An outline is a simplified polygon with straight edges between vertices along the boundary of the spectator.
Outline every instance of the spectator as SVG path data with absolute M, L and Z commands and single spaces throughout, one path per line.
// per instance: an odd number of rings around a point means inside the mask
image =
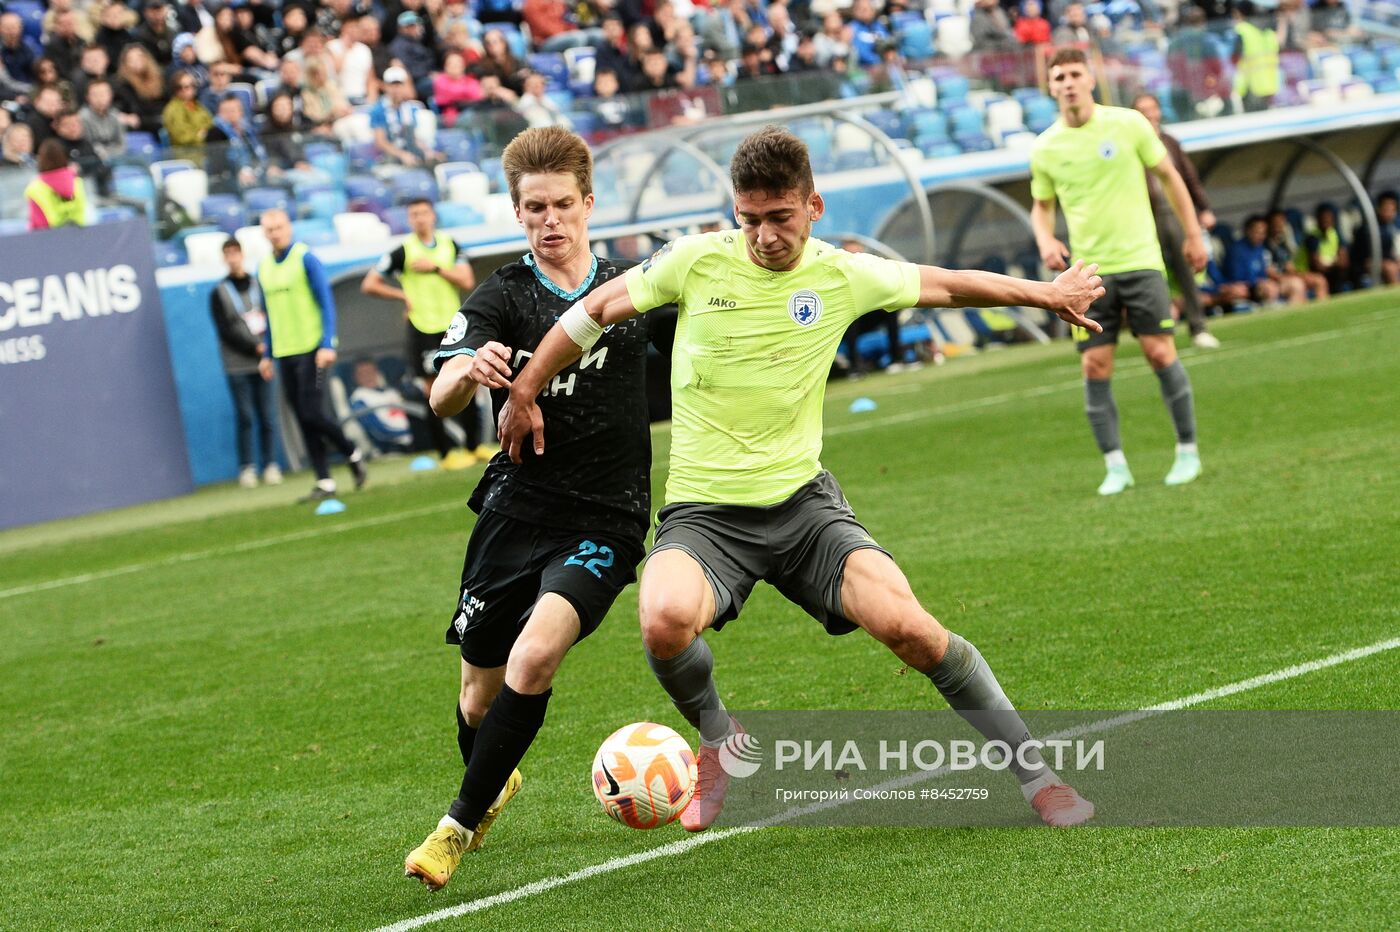
M 523 91 L 523 68 L 511 52 L 504 33 L 497 29 L 488 29 L 483 36 L 484 55 L 476 69 L 479 78 L 489 75 L 496 77 L 502 85 L 518 95 Z
M 44 51 L 46 56 L 53 60 L 61 74 L 66 78 L 70 78 L 78 69 L 82 51 L 86 44 L 78 29 L 78 14 L 71 9 L 55 14 L 52 28 L 49 32 Z
M 1325 37 L 1313 31 L 1311 25 L 1311 13 L 1307 5 L 1300 0 L 1281 0 L 1276 17 L 1275 26 L 1279 49 L 1290 51 L 1303 51 L 1325 45 L 1326 41 Z
M 34 167 L 34 137 L 32 129 L 27 122 L 15 122 L 6 129 L 0 140 L 0 167 L 10 170 L 17 169 L 29 169 Z
M 273 38 L 272 52 L 280 58 L 299 47 L 309 26 L 306 8 L 298 5 L 290 5 L 283 8 L 281 28 Z M 342 35 L 349 24 L 342 25 Z M 336 54 L 333 48 L 331 54 Z M 334 42 L 329 44 L 334 46 Z
M 811 32 L 805 31 L 800 34 L 798 43 L 788 63 L 788 73 L 805 73 L 818 71 L 822 69 L 814 36 Z
M 61 94 L 56 87 L 39 87 L 34 92 L 29 104 L 21 110 L 21 117 L 29 124 L 37 147 L 52 135 L 52 122 L 65 107 Z
M 632 25 L 628 31 L 628 56 L 627 65 L 631 79 L 628 91 L 635 91 L 643 89 L 645 79 L 642 66 L 642 62 L 647 52 L 656 47 L 651 32 L 646 24 L 638 22 Z
M 859 338 L 865 334 L 884 330 L 886 335 L 887 351 L 890 361 L 884 371 L 895 373 L 904 370 L 904 349 L 901 335 L 898 309 L 892 311 L 878 310 L 861 315 L 847 329 L 844 339 L 848 341 L 851 349 L 854 377 L 880 369 L 881 357 L 863 358 L 858 348 Z M 866 253 L 866 248 L 859 240 L 847 239 L 840 244 L 843 250 L 853 253 Z
M 1324 203 L 1318 205 L 1315 212 L 1316 231 L 1308 236 L 1305 241 L 1309 270 L 1326 278 L 1331 293 L 1343 291 L 1349 276 L 1349 254 L 1347 244 L 1343 241 L 1337 228 L 1336 210 L 1332 205 Z
M 620 86 L 616 73 L 609 69 L 595 71 L 593 87 L 593 97 L 585 103 L 598 118 L 602 126 L 609 129 L 620 129 L 634 126 L 635 118 L 632 106 L 628 99 L 620 95 Z
M 338 76 L 334 66 L 334 61 L 326 50 L 325 35 L 316 29 L 309 29 L 305 35 L 301 47 L 285 56 L 299 63 L 304 74 L 311 62 L 318 61 L 324 66 L 329 80 L 338 82 Z
M 305 82 L 301 92 L 302 115 L 314 133 L 333 134 L 333 123 L 350 114 L 352 109 L 339 87 L 328 79 L 324 63 L 313 61 L 307 65 Z
M 204 36 L 212 37 L 214 28 L 214 15 L 207 7 L 203 0 L 177 0 L 175 7 L 175 15 L 178 32 L 189 33 L 197 37 Z M 205 58 L 201 47 L 201 61 Z
M 355 386 L 349 393 L 348 400 L 350 409 L 368 441 L 377 449 L 406 451 L 414 445 L 413 426 L 406 408 L 407 401 L 399 388 L 389 386 L 375 361 L 369 358 L 355 360 L 352 371 Z M 476 462 L 475 458 L 466 457 L 453 461 L 461 464 L 458 468 L 466 468 Z
M 46 55 L 36 59 L 34 67 L 35 80 L 31 94 L 35 93 L 42 88 L 50 87 L 58 91 L 64 107 L 70 109 L 74 107 L 76 103 L 73 86 L 69 81 L 64 78 L 55 61 Z
M 258 462 L 262 464 L 261 474 L 264 484 L 274 485 L 282 483 L 281 470 L 276 460 L 274 438 L 278 430 L 278 410 L 271 381 L 263 379 L 258 370 L 259 361 L 266 352 L 267 322 L 261 290 L 255 277 L 247 273 L 242 246 L 236 238 L 230 236 L 223 245 L 223 257 L 229 274 L 210 293 L 210 311 L 219 340 L 221 358 L 234 409 L 240 486 L 254 488 L 259 478 Z M 256 457 L 254 447 L 255 435 L 257 440 Z
M 79 114 L 82 123 L 84 135 L 101 158 L 108 163 L 125 151 L 125 128 L 113 107 L 114 93 L 111 83 L 104 78 L 91 81 L 87 85 L 84 105 Z
M 107 196 L 111 194 L 112 180 L 111 167 L 84 136 L 81 118 L 76 111 L 65 110 L 56 117 L 53 124 L 53 137 L 63 145 L 71 163 L 85 180 L 91 183 L 100 195 Z
M 1234 11 L 1234 27 L 1236 38 L 1232 56 L 1236 69 L 1233 93 L 1241 99 L 1245 112 L 1257 112 L 1268 108 L 1279 90 L 1280 82 L 1279 42 L 1277 32 L 1261 18 L 1255 18 L 1255 5 L 1247 0 L 1240 0 Z
M 684 89 L 689 89 L 695 87 L 700 55 L 698 39 L 693 28 L 688 22 L 683 21 L 678 24 L 672 42 L 666 47 L 665 52 L 670 67 L 680 87 Z
M 724 88 L 731 87 L 737 79 L 735 72 L 730 68 L 730 64 L 713 49 L 707 49 L 703 54 L 703 70 L 701 74 L 703 85 L 715 88 Z
M 1006 13 L 1000 6 L 997 0 L 975 0 L 970 19 L 970 34 L 973 52 L 990 52 L 1007 51 L 1016 47 L 1017 41 Z
M 241 53 L 235 37 L 237 30 L 236 14 L 232 6 L 224 5 L 219 8 L 214 16 L 214 38 L 211 45 L 217 45 L 218 51 L 213 61 L 226 63 L 234 68 L 236 74 L 242 71 Z
M 0 13 L 0 63 L 12 79 L 23 84 L 33 84 L 35 77 L 33 67 L 37 55 L 23 37 L 23 21 L 18 13 Z
M 128 128 L 135 128 L 156 135 L 162 127 L 162 119 L 166 96 L 165 82 L 154 58 L 143 45 L 132 43 L 123 50 L 118 69 L 116 86 L 117 104 L 119 110 L 135 118 L 135 124 L 128 122 Z
M 229 92 L 234 78 L 240 74 L 241 70 L 236 63 L 228 62 L 219 62 L 210 67 L 210 82 L 200 97 L 201 103 L 212 113 L 216 113 L 220 102 Z
M 381 92 L 378 79 L 392 64 L 392 57 L 387 48 L 381 41 L 381 28 L 379 20 L 370 14 L 358 19 L 358 32 L 360 41 L 370 49 L 373 63 L 373 67 L 367 86 L 367 100 L 371 101 L 376 100 Z M 336 72 L 328 72 L 333 78 Z
M 851 43 L 859 66 L 864 68 L 877 64 L 880 60 L 879 45 L 891 37 L 885 25 L 877 20 L 872 0 L 853 0 L 851 7 Z
M 245 0 L 233 0 L 236 26 L 232 34 L 233 41 L 238 53 L 238 60 L 245 68 L 270 73 L 275 72 L 280 59 L 275 52 L 276 42 L 267 29 L 256 21 L 254 8 Z
M 515 107 L 519 100 L 519 95 L 501 83 L 495 74 L 486 74 L 479 78 L 483 96 L 482 100 L 478 106 L 482 112 L 498 111 L 494 116 L 499 116 L 499 110 L 509 110 L 512 116 L 518 116 Z
M 42 21 L 42 32 L 45 37 L 50 37 L 63 30 L 57 21 L 66 13 L 74 14 L 73 21 L 75 33 L 80 41 L 79 50 L 93 39 L 95 32 L 95 10 L 89 8 L 91 4 L 84 2 L 81 9 L 75 9 L 74 0 L 48 0 L 47 9 Z
M 200 97 L 210 85 L 210 71 L 198 58 L 195 36 L 189 33 L 178 34 L 172 44 L 175 59 L 169 74 L 172 84 L 182 76 L 188 76 L 194 80 L 196 91 L 196 98 Z
M 1036 46 L 1051 43 L 1051 23 L 1043 16 L 1040 0 L 1025 0 L 1021 13 L 1017 18 L 1014 27 L 1015 38 L 1023 45 Z
M 132 32 L 132 38 L 144 46 L 162 69 L 168 66 L 173 62 L 173 42 L 175 34 L 170 25 L 169 8 L 164 0 L 145 0 L 142 6 L 142 23 Z
M 423 152 L 416 138 L 416 115 L 420 107 L 413 99 L 413 92 L 408 73 L 397 65 L 384 72 L 383 83 L 386 92 L 376 103 L 370 113 L 370 122 L 377 151 L 383 159 L 399 167 L 416 167 L 429 160 L 430 153 Z
M 847 60 L 851 56 L 853 31 L 844 21 L 838 12 L 833 11 L 823 16 L 821 32 L 814 38 L 818 60 L 823 67 L 827 67 L 835 59 Z
M 1397 259 L 1396 241 L 1400 231 L 1397 221 L 1397 194 L 1391 190 L 1379 195 L 1374 202 L 1380 240 L 1380 261 L 1378 267 L 1370 268 L 1371 244 L 1369 234 L 1362 230 L 1351 246 L 1352 284 L 1358 287 L 1363 285 L 1365 276 L 1370 275 L 1372 280 L 1387 284 L 1395 284 L 1400 281 L 1400 263 Z
M 110 64 L 105 46 L 93 44 L 85 47 L 80 54 L 79 67 L 71 76 L 74 86 L 74 91 L 80 98 L 85 100 L 88 85 L 95 80 L 107 80 L 109 76 Z
M 1339 46 L 1363 40 L 1366 34 L 1352 22 L 1351 13 L 1346 4 L 1340 0 L 1318 0 L 1311 10 L 1311 22 L 1313 30 L 1321 33 L 1328 43 Z
M 596 47 L 596 62 L 595 71 L 607 70 L 614 74 L 623 88 L 629 88 L 636 79 L 631 62 L 625 28 L 620 17 L 608 14 L 602 21 L 602 39 Z
M 179 156 L 193 159 L 200 164 L 203 160 L 200 150 L 213 123 L 213 115 L 198 100 L 198 85 L 194 77 L 185 73 L 177 73 L 171 84 L 173 96 L 163 109 L 162 122 L 171 146 L 186 150 Z
M 107 0 L 101 9 L 99 23 L 94 42 L 106 49 L 109 63 L 120 63 L 123 50 L 134 40 L 130 31 L 137 19 L 132 9 L 120 0 Z
M 439 38 L 435 30 L 433 19 L 425 0 L 397 0 L 397 9 L 391 0 L 384 21 L 386 26 L 391 23 L 397 24 L 397 17 L 404 12 L 412 12 L 419 17 L 422 32 L 421 41 L 427 48 L 434 49 L 438 46 Z M 388 41 L 392 42 L 397 30 L 389 32 Z M 434 0 L 434 7 L 442 0 Z
M 532 39 L 543 51 L 556 51 L 569 45 L 570 34 L 577 31 L 577 27 L 567 19 L 567 7 L 564 0 L 524 0 L 522 11 L 523 20 L 529 26 Z M 566 40 L 563 45 L 551 41 L 561 37 Z
M 531 127 L 561 126 L 567 129 L 572 128 L 572 123 L 557 102 L 547 96 L 546 80 L 542 74 L 531 72 L 525 77 L 524 90 L 516 104 L 516 109 Z M 657 51 L 657 55 L 661 60 L 661 68 L 665 69 L 665 58 Z
M 1302 281 L 1306 290 L 1311 292 L 1318 301 L 1329 296 L 1329 288 L 1325 276 L 1307 271 L 1299 271 L 1297 258 L 1300 252 L 1286 213 L 1281 210 L 1273 210 L 1268 216 L 1268 233 L 1266 241 L 1275 267 L 1286 277 L 1297 277 Z
M 70 163 L 64 144 L 56 139 L 49 139 L 40 144 L 37 161 L 38 175 L 25 189 L 29 212 L 28 228 L 32 231 L 71 225 L 76 226 L 88 225 L 88 202 L 84 183 Z
M 743 81 L 779 74 L 777 66 L 772 59 L 771 51 L 761 45 L 745 44 L 741 53 L 740 61 L 736 70 L 736 80 Z
M 1251 215 L 1245 222 L 1244 236 L 1230 245 L 1226 256 L 1225 276 L 1231 284 L 1244 286 L 1249 300 L 1262 305 L 1275 304 L 1282 296 L 1290 305 L 1306 301 L 1306 288 L 1302 280 L 1296 276 L 1285 276 L 1275 265 L 1267 245 L 1268 223 L 1265 215 Z
M 255 186 L 261 182 L 267 165 L 267 153 L 253 128 L 247 121 L 242 100 L 237 94 L 228 93 L 219 103 L 213 124 L 206 136 L 207 168 L 211 190 L 236 194 L 240 188 Z
M 302 139 L 305 127 L 296 110 L 294 96 L 284 93 L 275 93 L 268 102 L 266 125 L 259 136 L 267 153 L 269 176 L 276 177 L 292 171 L 308 172 L 312 168 L 306 160 Z
M 702 43 L 705 48 L 714 50 L 723 60 L 731 60 L 739 54 L 743 41 L 743 36 L 752 22 L 744 0 L 729 0 L 723 7 L 711 11 L 702 29 Z
M 302 111 L 301 94 L 304 83 L 301 64 L 296 59 L 288 59 L 280 62 L 277 77 L 278 83 L 270 96 L 278 94 L 285 94 L 292 98 L 294 110 L 299 116 Z
M 1089 26 L 1086 12 L 1083 3 L 1071 2 L 1065 8 L 1062 25 L 1056 28 L 1052 35 L 1052 42 L 1058 46 L 1071 45 L 1089 48 L 1096 44 L 1094 34 Z
M 367 16 L 349 20 L 344 24 L 340 37 L 327 44 L 328 51 L 336 61 L 337 73 L 339 77 L 338 87 L 348 101 L 361 104 L 370 98 L 373 75 L 377 74 L 374 52 L 366 42 L 365 27 L 373 22 L 373 28 L 377 30 L 377 20 Z M 374 38 L 377 43 L 377 31 Z M 387 58 L 384 67 L 388 67 Z
M 768 44 L 773 53 L 774 59 L 781 71 L 789 71 L 789 64 L 799 42 L 800 35 L 793 23 L 786 4 L 779 2 L 773 2 L 768 7 L 766 13 L 769 35 Z
M 679 85 L 663 51 L 657 48 L 651 48 L 644 54 L 642 61 L 642 75 L 635 90 L 649 92 L 678 89 Z
M 433 77 L 433 100 L 445 126 L 454 126 L 460 112 L 472 104 L 479 102 L 483 96 L 480 82 L 476 76 L 467 73 L 465 58 L 459 51 L 446 53 L 443 71 Z
M 436 67 L 436 55 L 424 42 L 422 20 L 415 12 L 403 12 L 397 18 L 397 35 L 390 44 L 390 51 L 408 73 L 418 96 L 424 99 L 430 98 L 432 90 L 432 73 Z

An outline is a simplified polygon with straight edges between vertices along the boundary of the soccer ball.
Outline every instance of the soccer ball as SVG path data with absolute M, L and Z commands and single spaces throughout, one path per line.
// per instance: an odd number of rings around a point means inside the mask
M 632 828 L 652 829 L 675 820 L 691 800 L 697 777 L 695 757 L 688 743 L 672 729 L 655 723 L 642 722 L 628 725 L 611 734 L 600 746 L 593 763 L 593 785 L 595 794 L 606 812 L 614 819 Z

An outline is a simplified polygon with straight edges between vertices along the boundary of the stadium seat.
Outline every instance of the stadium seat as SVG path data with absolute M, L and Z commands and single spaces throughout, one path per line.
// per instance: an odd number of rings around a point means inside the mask
M 201 204 L 200 217 L 206 224 L 214 224 L 221 230 L 230 235 L 243 225 L 243 206 L 238 196 L 230 194 L 212 194 L 204 198 Z
M 962 154 L 962 149 L 955 143 L 945 137 L 940 140 L 936 139 L 920 140 L 917 146 L 926 159 L 932 159 L 945 158 Z
M 460 162 L 444 162 L 435 166 L 433 171 L 435 180 L 440 191 L 447 191 L 450 179 L 456 175 L 466 173 L 479 172 L 479 168 L 475 163 L 468 161 Z
M 963 103 L 967 100 L 970 87 L 968 79 L 960 75 L 951 75 L 940 78 L 936 82 L 938 97 L 942 105 L 946 108 Z
M 877 167 L 878 162 L 873 151 L 866 149 L 864 150 L 846 150 L 836 154 L 836 167 L 838 171 L 845 171 Z
M 294 236 L 296 240 L 303 242 L 312 247 L 319 246 L 334 245 L 339 242 L 337 234 L 332 220 L 325 218 L 310 218 L 297 221 L 293 224 Z
M 297 200 L 300 206 L 306 209 L 307 215 L 315 218 L 330 219 L 348 209 L 348 198 L 343 188 L 334 186 L 313 187 L 297 192 Z
M 486 196 L 482 201 L 480 209 L 486 223 L 490 226 L 512 231 L 516 226 L 516 220 L 514 206 L 508 193 L 493 193 Z
M 437 148 L 451 162 L 475 162 L 477 155 L 477 144 L 468 131 L 460 128 L 443 128 L 438 131 L 437 138 Z
M 460 204 L 467 204 L 475 207 L 483 202 L 490 193 L 490 179 L 482 172 L 463 172 L 453 175 L 449 180 L 447 188 L 450 200 Z
M 393 206 L 384 211 L 382 219 L 388 226 L 390 234 L 396 236 L 410 232 L 410 227 L 408 219 L 408 209 L 403 206 Z
M 162 188 L 165 197 L 176 203 L 193 219 L 201 219 L 202 203 L 208 195 L 208 178 L 204 170 L 191 167 L 185 170 L 181 170 L 165 176 Z
M 446 228 L 470 226 L 478 224 L 484 221 L 482 215 L 468 204 L 451 201 L 444 201 L 436 205 L 439 226 Z
M 1011 98 L 1002 98 L 988 103 L 985 112 L 985 124 L 989 136 L 999 141 L 1011 133 L 1024 131 L 1022 107 L 1017 101 Z
M 596 49 L 591 46 L 581 46 L 565 50 L 563 54 L 568 76 L 567 86 L 576 93 L 591 94 L 596 70 Z
M 908 82 L 906 92 L 911 101 L 919 107 L 928 108 L 933 108 L 937 106 L 937 88 L 935 83 L 932 79 L 925 76 L 911 78 Z
M 333 147 L 313 151 L 309 144 L 306 153 L 307 161 L 315 168 L 323 172 L 337 183 L 342 182 L 348 173 L 349 169 L 349 161 L 347 156 L 341 151 Z
M 436 151 L 438 127 L 438 115 L 426 107 L 415 111 L 415 140 L 420 148 L 425 152 Z
M 953 15 L 937 19 L 937 35 L 936 44 L 939 52 L 951 58 L 959 58 L 971 51 L 970 20 L 964 15 Z
M 163 186 L 167 178 L 175 173 L 196 170 L 197 166 L 192 161 L 185 159 L 172 159 L 152 162 L 149 167 L 150 174 L 157 186 Z
M 1046 97 L 1040 97 L 1023 103 L 1023 114 L 1026 126 L 1032 132 L 1039 133 L 1043 132 L 1058 119 L 1058 107 L 1053 99 Z
M 38 0 L 11 0 L 3 5 L 5 12 L 16 14 L 21 18 L 23 25 L 23 35 L 33 43 L 42 43 L 43 37 L 43 21 L 46 5 Z
M 143 162 L 148 163 L 156 159 L 159 151 L 159 145 L 155 134 L 132 130 L 126 133 L 125 144 L 125 153 Z
M 153 244 L 156 258 L 157 267 L 162 268 L 176 267 L 188 264 L 188 258 L 180 244 L 172 241 L 158 241 Z
M 866 119 L 879 130 L 892 137 L 903 137 L 905 132 L 899 115 L 889 110 L 879 109 L 862 114 Z
M 488 158 L 480 161 L 481 171 L 487 175 L 491 182 L 493 191 L 499 192 L 509 190 L 501 159 L 497 158 Z
M 246 189 L 243 193 L 243 202 L 247 226 L 258 223 L 261 216 L 265 211 L 279 209 L 286 211 L 290 216 L 295 217 L 297 209 L 290 192 L 282 188 L 264 187 Z
M 113 181 L 115 193 L 121 197 L 138 200 L 153 205 L 156 200 L 156 186 L 148 171 L 135 166 L 118 165 L 113 168 Z
M 359 142 L 373 142 L 373 132 L 370 125 L 370 118 L 368 112 L 354 112 L 335 122 L 334 131 L 337 137 L 346 143 Z
M 248 268 L 256 268 L 262 259 L 272 254 L 272 248 L 266 237 L 259 226 L 246 226 L 235 232 L 235 236 L 242 247 L 246 257 Z
M 401 205 L 418 198 L 425 198 L 435 202 L 438 194 L 437 186 L 431 173 L 422 169 L 408 169 L 389 176 L 388 184 L 395 205 Z
M 1315 69 L 1318 79 L 1333 86 L 1340 86 L 1352 77 L 1352 62 L 1347 56 L 1339 53 L 1322 53 L 1315 62 Z
M 1007 133 L 1001 140 L 1002 147 L 1013 151 L 1028 151 L 1034 144 L 1038 134 L 1023 130 Z
M 996 148 L 992 140 L 979 130 L 975 132 L 959 133 L 954 133 L 954 140 L 964 152 L 972 152 L 989 151 Z
M 391 205 L 392 199 L 391 191 L 386 183 L 380 179 L 371 175 L 350 175 L 344 181 L 344 190 L 349 201 L 363 202 L 381 210 Z
M 984 132 L 984 122 L 982 114 L 976 110 L 969 107 L 961 107 L 950 110 L 948 115 L 951 132 L 955 137 L 960 134 L 964 135 Z
M 366 212 L 347 212 L 336 215 L 333 219 L 333 224 L 341 244 L 381 244 L 391 236 L 388 226 L 374 214 Z
M 184 237 L 182 243 L 189 265 L 204 268 L 223 269 L 222 249 L 230 234 L 220 230 L 214 230 L 190 234 Z
M 900 54 L 908 61 L 922 61 L 933 58 L 935 54 L 933 28 L 921 15 L 916 13 L 907 13 L 902 15 L 895 14 L 900 20 L 896 25 L 896 33 Z
M 527 59 L 530 69 L 546 77 L 548 89 L 553 90 L 567 89 L 570 82 L 570 71 L 568 63 L 562 54 L 554 53 L 531 53 Z

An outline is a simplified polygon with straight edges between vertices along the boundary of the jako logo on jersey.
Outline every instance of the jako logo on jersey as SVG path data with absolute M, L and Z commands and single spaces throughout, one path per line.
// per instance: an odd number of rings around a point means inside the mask
M 462 312 L 458 311 L 452 320 L 447 330 L 443 339 L 443 344 L 446 345 L 455 343 L 459 341 L 465 336 L 467 328 L 467 320 Z
M 729 309 L 733 309 L 737 307 L 737 302 L 730 299 L 711 297 L 708 303 L 708 307 L 713 307 Z
M 1116 155 L 1117 149 L 1115 143 L 1110 140 L 1106 140 L 1100 144 L 1098 151 L 1101 157 L 1106 160 L 1112 159 Z
M 738 732 L 726 738 L 718 750 L 718 759 L 723 770 L 731 776 L 743 779 L 751 776 L 759 770 L 762 762 L 762 752 L 760 743 L 748 733 Z
M 792 294 L 788 302 L 789 313 L 793 320 L 800 325 L 805 327 L 817 322 L 821 315 L 823 308 L 823 303 L 819 295 L 812 291 L 804 289 Z

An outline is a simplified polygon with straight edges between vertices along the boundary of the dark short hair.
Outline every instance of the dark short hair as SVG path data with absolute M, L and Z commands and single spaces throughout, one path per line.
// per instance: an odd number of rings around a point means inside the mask
M 1064 47 L 1057 50 L 1049 63 L 1048 68 L 1072 64 L 1082 64 L 1088 66 L 1088 57 L 1084 50 L 1073 47 Z
M 1243 225 L 1246 229 L 1250 226 L 1256 223 L 1268 224 L 1268 218 L 1265 214 L 1259 213 L 1258 213 L 1247 216 Z
M 433 201 L 428 197 L 415 197 L 406 202 L 405 207 L 410 208 L 420 205 L 425 205 L 435 211 L 435 206 Z
M 36 159 L 38 171 L 42 173 L 65 167 L 70 164 L 70 156 L 63 143 L 56 138 L 49 138 L 40 144 Z
M 788 130 L 778 125 L 769 125 L 743 139 L 730 162 L 731 183 L 736 193 L 763 192 L 774 194 L 795 190 L 805 197 L 814 190 L 814 182 L 806 143 Z
M 1386 190 L 1379 193 L 1376 197 L 1376 203 L 1378 204 L 1382 201 L 1388 200 L 1397 202 L 1397 204 L 1400 204 L 1400 194 L 1393 190 Z
M 223 243 L 221 248 L 224 253 L 232 251 L 242 251 L 242 246 L 240 241 L 234 236 L 229 236 Z

